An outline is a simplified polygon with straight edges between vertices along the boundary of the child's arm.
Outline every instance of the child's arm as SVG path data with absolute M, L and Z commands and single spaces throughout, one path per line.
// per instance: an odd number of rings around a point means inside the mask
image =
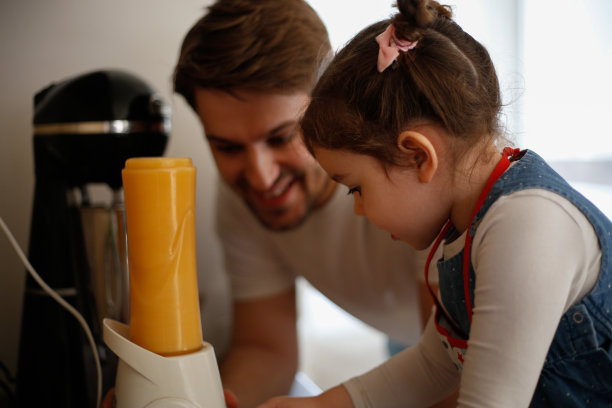
M 597 278 L 600 255 L 597 239 L 591 226 L 583 215 L 565 199 L 543 190 L 526 190 L 498 200 L 483 219 L 474 238 L 472 260 L 476 273 L 474 312 L 468 351 L 465 361 L 459 400 L 461 406 L 480 407 L 528 407 L 546 356 L 561 316 L 570 306 L 581 299 L 593 286 Z
M 431 318 L 426 327 L 424 335 L 418 345 L 404 350 L 374 369 L 339 386 L 333 388 L 316 397 L 300 398 L 281 397 L 272 399 L 258 408 L 295 408 L 344 407 L 348 408 L 395 407 L 427 407 L 441 400 L 452 393 L 458 385 L 458 373 L 443 348 L 442 343 L 435 332 Z
M 339 385 L 328 390 L 316 397 L 304 397 L 300 398 L 286 397 L 276 397 L 259 406 L 258 408 L 322 408 L 326 407 L 343 408 L 354 408 L 350 398 L 350 397 L 343 385 Z
M 443 347 L 442 343 L 435 330 L 432 317 L 430 318 L 421 339 L 417 345 L 409 348 L 397 354 L 379 366 L 360 376 L 347 381 L 344 385 L 347 389 L 356 408 L 385 407 L 429 407 L 449 395 L 459 386 L 459 374 Z

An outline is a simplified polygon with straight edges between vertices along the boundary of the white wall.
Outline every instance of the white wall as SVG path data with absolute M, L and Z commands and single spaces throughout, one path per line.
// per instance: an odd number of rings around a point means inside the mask
M 612 3 L 608 0 L 541 0 L 525 2 L 524 15 L 525 36 L 524 71 L 527 82 L 524 97 L 524 124 L 529 146 L 549 160 L 605 160 L 612 161 L 612 141 L 609 120 L 612 104 L 610 97 L 612 90 L 612 33 Z M 607 184 L 612 186 L 612 175 L 608 175 Z M 545 14 L 547 23 L 542 25 L 542 18 Z
M 0 124 L 1 147 L 0 152 L 0 215 L 8 225 L 23 249 L 27 251 L 34 184 L 32 138 L 33 94 L 52 82 L 87 71 L 108 68 L 123 69 L 138 75 L 159 91 L 173 108 L 173 130 L 166 153 L 170 156 L 191 156 L 198 170 L 197 201 L 198 244 L 200 272 L 219 270 L 220 257 L 217 243 L 212 233 L 211 202 L 216 172 L 203 139 L 199 123 L 181 98 L 172 95 L 171 74 L 183 36 L 194 21 L 202 15 L 209 0 L 183 0 L 179 1 L 153 0 L 64 0 L 42 1 L 2 0 L 0 7 Z M 15 375 L 25 270 L 9 243 L 2 234 L 0 238 L 0 359 Z M 215 344 L 224 337 L 225 304 L 206 308 L 204 336 Z M 224 280 L 212 278 L 213 286 L 207 286 L 208 292 L 219 292 Z M 209 294 L 207 304 L 220 302 L 218 295 Z

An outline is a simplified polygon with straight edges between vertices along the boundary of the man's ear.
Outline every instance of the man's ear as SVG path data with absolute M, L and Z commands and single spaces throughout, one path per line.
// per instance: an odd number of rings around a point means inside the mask
M 421 133 L 409 130 L 403 132 L 398 136 L 397 145 L 401 152 L 405 154 L 409 164 L 414 165 L 418 172 L 419 181 L 423 183 L 428 183 L 433 177 L 438 167 L 438 159 L 436 150 L 429 139 Z

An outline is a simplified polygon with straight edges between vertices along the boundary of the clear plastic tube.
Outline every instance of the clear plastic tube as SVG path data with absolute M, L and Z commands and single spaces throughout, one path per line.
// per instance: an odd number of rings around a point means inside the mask
M 130 340 L 149 351 L 165 356 L 184 354 L 198 350 L 203 346 L 198 295 L 195 236 L 195 168 L 189 158 L 134 158 L 128 160 L 122 173 L 127 227 L 130 286 Z

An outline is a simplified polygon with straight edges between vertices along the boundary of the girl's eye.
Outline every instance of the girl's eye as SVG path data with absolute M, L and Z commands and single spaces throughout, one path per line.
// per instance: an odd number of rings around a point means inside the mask
M 357 193 L 361 194 L 361 187 L 359 186 L 351 188 L 350 188 L 348 192 L 348 195 L 354 195 L 352 194 Z

